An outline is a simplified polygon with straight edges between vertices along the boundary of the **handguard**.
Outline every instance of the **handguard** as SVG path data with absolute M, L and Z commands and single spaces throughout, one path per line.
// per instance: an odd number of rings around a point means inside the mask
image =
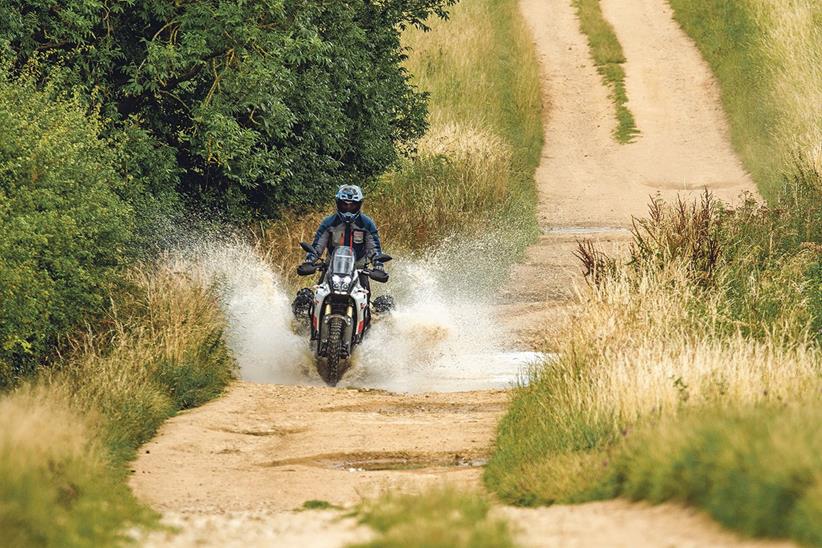
M 297 274 L 300 276 L 306 276 L 314 274 L 317 270 L 317 266 L 310 263 L 301 263 L 297 268 Z
M 387 282 L 389 278 L 389 274 L 383 270 L 379 269 L 369 271 L 369 277 L 376 282 L 383 283 Z

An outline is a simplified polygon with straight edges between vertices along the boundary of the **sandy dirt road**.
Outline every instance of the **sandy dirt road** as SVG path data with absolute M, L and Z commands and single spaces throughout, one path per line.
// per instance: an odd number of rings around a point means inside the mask
M 316 499 L 348 507 L 385 489 L 413 490 L 446 481 L 476 487 L 508 394 L 504 391 L 414 394 L 394 394 L 381 391 L 237 383 L 219 400 L 171 419 L 138 455 L 131 484 L 137 495 L 182 529 L 180 534 L 155 533 L 142 540 L 146 546 L 335 546 L 369 538 L 370 533 L 335 511 L 298 511 L 305 501 Z M 678 192 L 694 193 L 708 187 L 726 200 L 755 189 L 730 148 L 726 125 L 711 74 L 694 47 L 674 23 L 664 0 L 602 0 L 603 8 L 625 49 L 628 94 L 641 134 L 634 144 L 617 145 L 611 136 L 615 123 L 611 102 L 594 67 L 569 0 L 521 0 L 522 11 L 530 25 L 543 67 L 546 143 L 536 177 L 540 197 L 539 218 L 544 232 L 512 274 L 516 282 L 496 311 L 510 322 L 523 345 L 550 335 L 562 318 L 574 312 L 574 284 L 582 283 L 572 253 L 578 238 L 591 238 L 606 246 L 624 244 L 632 215 L 643 215 L 650 195 L 657 192 L 670 199 Z M 497 508 L 520 530 L 519 541 L 530 546 L 735 546 L 747 544 L 694 511 L 670 505 L 651 507 L 615 501 L 577 506 L 540 509 Z

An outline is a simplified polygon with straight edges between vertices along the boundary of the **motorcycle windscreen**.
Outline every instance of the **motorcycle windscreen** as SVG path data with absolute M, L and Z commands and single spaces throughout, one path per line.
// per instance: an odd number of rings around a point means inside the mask
M 352 248 L 347 246 L 341 246 L 336 248 L 332 257 L 330 270 L 331 274 L 349 275 L 353 274 L 355 266 L 356 257 Z

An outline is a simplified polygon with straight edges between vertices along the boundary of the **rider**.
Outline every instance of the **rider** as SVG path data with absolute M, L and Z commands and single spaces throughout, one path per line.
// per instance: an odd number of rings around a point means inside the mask
M 312 245 L 321 255 L 327 248 L 329 256 L 338 245 L 347 245 L 353 248 L 357 261 L 357 268 L 363 268 L 366 259 L 381 253 L 381 246 L 377 228 L 373 220 L 361 212 L 364 196 L 361 187 L 354 185 L 342 185 L 336 195 L 336 213 L 325 218 L 321 223 L 315 235 Z M 309 252 L 304 261 L 310 264 L 320 258 Z M 383 265 L 378 262 L 372 267 L 376 270 L 383 270 Z
M 329 257 L 337 246 L 344 245 L 352 247 L 355 254 L 357 268 L 363 268 L 366 260 L 382 253 L 378 230 L 373 220 L 361 212 L 364 199 L 362 188 L 355 185 L 341 185 L 336 194 L 336 212 L 323 220 L 315 234 L 312 246 L 321 256 L 327 249 Z M 313 300 L 313 294 L 310 289 L 304 288 L 299 291 L 292 307 L 295 315 L 301 316 Z M 308 253 L 303 263 L 312 264 L 321 258 L 313 253 Z M 369 277 L 361 274 L 360 283 L 363 288 L 370 291 Z M 374 261 L 370 269 L 384 271 L 382 262 Z M 382 308 L 383 303 L 374 302 L 375 306 Z M 389 274 L 385 273 L 384 280 L 388 279 Z

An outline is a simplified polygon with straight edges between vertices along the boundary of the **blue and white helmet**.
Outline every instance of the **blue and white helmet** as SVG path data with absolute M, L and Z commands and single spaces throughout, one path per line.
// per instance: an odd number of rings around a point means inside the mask
M 359 217 L 361 208 L 364 200 L 364 196 L 361 187 L 354 185 L 342 185 L 338 190 L 336 197 L 337 212 L 343 221 L 348 222 L 352 222 Z

